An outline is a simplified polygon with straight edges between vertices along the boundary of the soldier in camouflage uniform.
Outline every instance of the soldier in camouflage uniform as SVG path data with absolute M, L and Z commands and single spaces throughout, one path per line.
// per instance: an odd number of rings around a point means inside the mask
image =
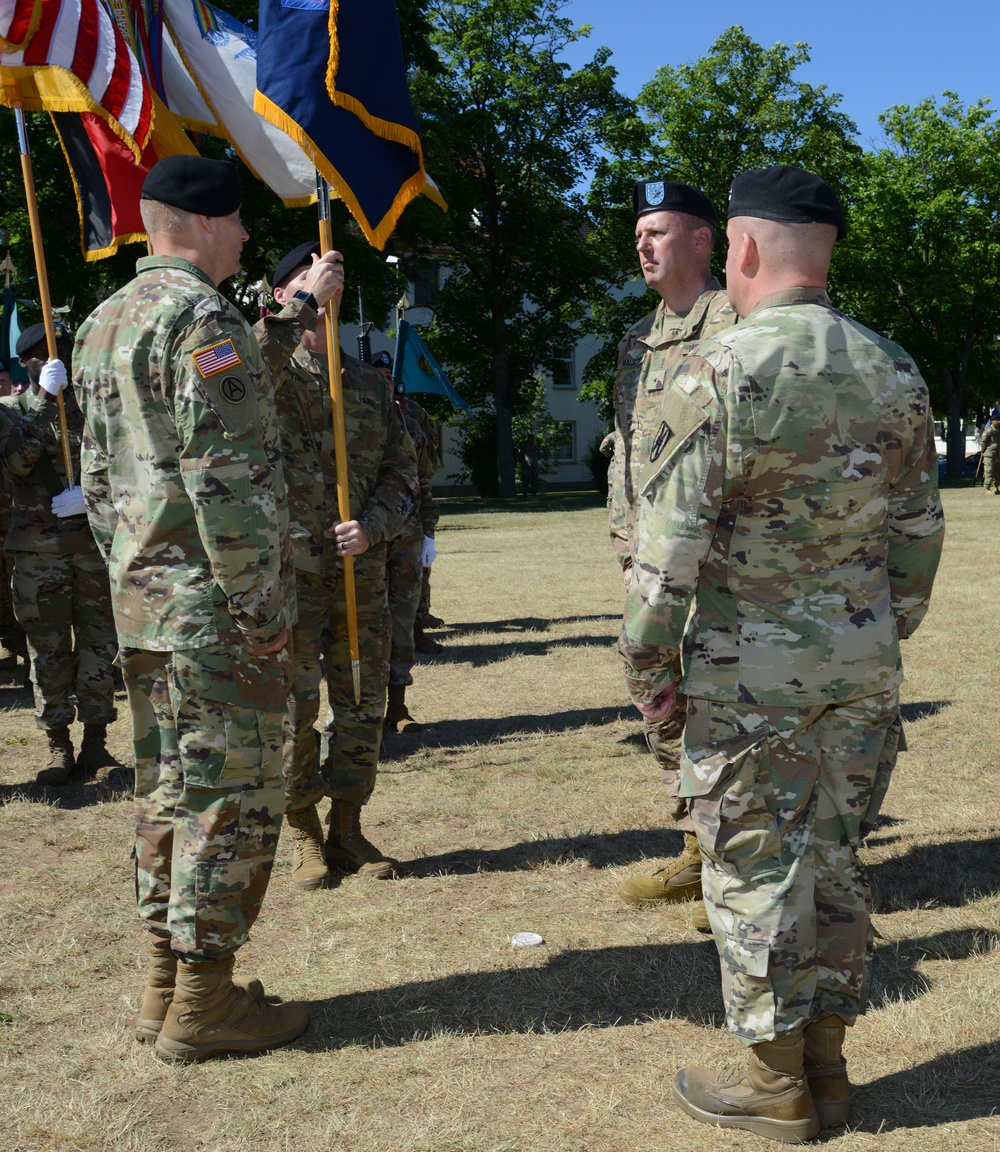
M 630 329 L 619 346 L 614 402 L 614 453 L 609 475 L 610 530 L 612 542 L 623 568 L 627 586 L 631 576 L 639 485 L 651 453 L 655 462 L 662 450 L 659 410 L 665 387 L 699 340 L 730 328 L 738 319 L 710 266 L 717 216 L 710 201 L 700 190 L 675 181 L 638 181 L 632 190 L 637 251 L 645 281 L 662 297 L 659 306 Z M 663 722 L 644 722 L 646 741 L 659 766 L 673 819 L 684 834 L 684 852 L 648 877 L 633 877 L 622 883 L 619 896 L 628 903 L 652 903 L 697 899 L 694 926 L 707 930 L 707 918 L 701 905 L 700 859 L 697 840 L 683 799 L 677 795 L 677 779 L 685 709 L 681 699 L 674 714 Z
M 846 229 L 838 200 L 827 184 L 798 168 L 745 172 L 733 182 L 729 209 L 727 291 L 743 322 L 701 344 L 679 369 L 662 397 L 663 446 L 640 480 L 633 572 L 620 646 L 632 699 L 651 719 L 670 714 L 675 692 L 674 657 L 683 640 L 687 718 L 679 783 L 702 849 L 704 895 L 720 956 L 728 1026 L 749 1047 L 742 1061 L 720 1074 L 706 1068 L 684 1068 L 674 1084 L 675 1100 L 694 1118 L 788 1141 L 811 1139 L 823 1127 L 846 1123 L 850 1098 L 842 1038 L 864 1007 L 871 946 L 870 895 L 858 849 L 883 800 L 901 735 L 897 695 L 902 676 L 899 640 L 911 636 L 926 612 L 944 534 L 927 389 L 906 352 L 835 311 L 824 290 L 833 243 Z
M 397 418 L 389 389 L 377 371 L 341 352 L 351 508 L 355 518 L 339 524 L 324 311 L 312 330 L 293 332 L 265 317 L 255 330 L 276 384 L 279 426 L 289 494 L 299 614 L 293 638 L 295 665 L 284 731 L 283 763 L 287 803 L 286 812 L 294 843 L 293 882 L 305 889 L 323 887 L 329 880 L 328 865 L 372 879 L 392 878 L 397 864 L 369 842 L 360 829 L 361 811 L 374 790 L 385 707 L 389 646 L 385 580 L 386 542 L 399 532 L 413 503 L 417 480 L 413 447 Z M 306 281 L 319 244 L 308 241 L 282 259 L 274 271 L 274 299 L 285 306 L 308 292 Z M 361 703 L 355 704 L 348 641 L 341 558 L 353 555 L 361 674 Z M 325 673 L 330 710 L 323 729 L 318 770 L 315 725 L 319 715 L 321 679 Z M 325 846 L 316 807 L 324 795 L 332 799 Z
M 389 543 L 387 559 L 387 579 L 391 643 L 387 705 L 385 724 L 390 730 L 415 734 L 424 727 L 414 720 L 408 711 L 405 699 L 406 688 L 414 683 L 411 672 L 415 660 L 416 622 L 424 573 L 423 561 L 438 518 L 438 511 L 431 492 L 431 482 L 436 466 L 430 442 L 416 413 L 419 406 L 407 399 L 403 382 L 399 380 L 394 386 L 397 407 L 415 447 L 420 494 L 399 536 Z
M 436 557 L 435 534 L 440 512 L 432 494 L 432 478 L 442 466 L 441 443 L 440 431 L 430 413 L 409 396 L 407 400 L 408 410 L 420 426 L 426 441 L 421 492 L 422 516 L 424 527 L 424 546 L 422 550 L 422 576 L 419 601 L 414 626 L 414 644 L 417 652 L 431 654 L 442 651 L 442 645 L 425 634 L 427 630 L 444 627 L 444 621 L 430 611 L 432 565 Z
M 265 1003 L 259 981 L 233 982 L 233 961 L 256 919 L 269 881 L 282 815 L 281 730 L 290 669 L 288 637 L 294 618 L 294 587 L 286 501 L 270 381 L 252 331 L 216 286 L 238 270 L 245 232 L 239 219 L 241 188 L 233 165 L 200 157 L 173 156 L 154 166 L 144 183 L 142 211 L 153 254 L 138 261 L 136 278 L 100 305 L 78 332 L 74 375 L 90 438 L 84 449 L 83 482 L 92 529 L 107 560 L 135 748 L 136 882 L 139 910 L 149 945 L 148 977 L 136 1033 L 168 1061 L 198 1061 L 219 1053 L 260 1051 L 290 1042 L 309 1024 L 303 1005 Z
M 0 664 L 16 669 L 18 657 L 24 662 L 26 677 L 28 663 L 26 638 L 23 629 L 16 619 L 11 598 L 12 567 L 11 558 L 6 556 L 2 542 L 9 530 L 12 506 L 12 501 L 3 469 L 0 467 L 0 647 L 5 650 L 6 655 L 0 658 Z M 12 395 L 12 384 L 10 375 L 4 363 L 0 360 L 0 399 Z M 30 685 L 30 677 L 25 681 L 25 686 Z
M 18 355 L 34 387 L 0 402 L 0 464 L 10 489 L 13 509 L 4 548 L 11 565 L 13 610 L 26 635 L 30 654 L 36 723 L 46 733 L 50 758 L 37 777 L 38 784 L 63 786 L 75 772 L 87 775 L 114 764 L 105 747 L 106 728 L 115 718 L 113 663 L 117 650 L 107 572 L 88 525 L 78 487 L 74 491 L 77 503 L 73 507 L 53 509 L 53 500 L 67 500 L 56 400 L 61 386 L 53 394 L 40 384 L 47 354 L 44 325 L 35 324 L 24 331 L 17 342 Z M 72 393 L 65 395 L 65 412 L 74 467 L 79 467 L 83 418 Z M 69 727 L 76 716 L 85 727 L 79 755 L 75 757 Z M 60 325 L 57 334 L 59 349 L 66 360 L 67 338 Z
M 983 462 L 984 488 L 987 492 L 992 489 L 994 493 L 1000 495 L 1000 410 L 994 409 L 991 414 L 989 423 L 981 436 L 980 447 Z

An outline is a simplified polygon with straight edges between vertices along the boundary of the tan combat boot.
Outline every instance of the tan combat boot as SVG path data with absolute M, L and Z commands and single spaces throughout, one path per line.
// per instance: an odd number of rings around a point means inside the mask
M 296 887 L 306 890 L 314 890 L 326 887 L 331 877 L 324 854 L 323 832 L 315 805 L 311 805 L 303 810 L 286 812 L 285 819 L 293 840 L 292 880 Z
M 150 935 L 147 969 L 147 981 L 135 1026 L 136 1039 L 143 1043 L 154 1043 L 159 1035 L 169 1006 L 173 999 L 178 958 L 172 953 L 169 939 Z M 265 995 L 262 983 L 257 978 L 239 978 L 232 980 L 235 986 L 244 990 L 255 1000 L 263 1000 Z M 231 974 L 234 961 L 232 957 L 227 960 Z
M 36 777 L 36 784 L 48 786 L 60 786 L 66 783 L 75 770 L 76 765 L 68 726 L 46 730 L 50 756 L 46 764 Z
M 804 1034 L 804 1069 L 822 1128 L 847 1125 L 850 1109 L 850 1088 L 846 1062 L 842 1053 L 846 1027 L 844 1022 L 838 1015 L 829 1015 L 811 1021 L 806 1027 Z
M 423 730 L 423 725 L 410 716 L 405 701 L 406 685 L 388 684 L 388 699 L 384 725 L 389 730 L 407 734 L 417 733 Z
M 77 770 L 88 775 L 93 775 L 103 768 L 117 767 L 118 763 L 106 748 L 106 740 L 107 726 L 103 724 L 85 724 L 83 739 L 76 762 Z
M 305 1006 L 297 1003 L 274 1005 L 255 999 L 231 980 L 233 959 L 214 962 L 180 962 L 177 967 L 174 994 L 155 1045 L 156 1054 L 163 1060 L 187 1063 L 196 1062 L 225 1053 L 250 1053 L 270 1050 L 288 1044 L 308 1027 L 309 1016 Z
M 740 1128 L 778 1141 L 795 1143 L 811 1140 L 820 1132 L 820 1122 L 804 1072 L 803 1060 L 804 1042 L 799 1034 L 754 1045 L 734 1064 L 717 1072 L 703 1067 L 686 1068 L 678 1073 L 673 1088 L 674 1099 L 687 1114 L 702 1122 L 721 1127 Z
M 428 630 L 437 629 L 445 627 L 445 621 L 441 618 L 435 615 L 428 613 L 420 622 L 423 629 Z
M 648 877 L 637 877 L 625 881 L 619 889 L 620 898 L 626 903 L 635 904 L 682 901 L 702 898 L 701 875 L 701 858 L 696 835 L 690 832 L 684 832 L 684 853 Z
M 390 879 L 398 876 L 398 861 L 385 856 L 364 837 L 360 825 L 361 806 L 344 801 L 332 801 L 329 816 L 329 829 L 326 844 L 326 858 L 331 867 L 343 871 L 355 872 L 365 879 Z
M 693 908 L 690 921 L 691 927 L 702 933 L 710 934 L 712 930 L 705 903 L 703 899 L 693 902 Z

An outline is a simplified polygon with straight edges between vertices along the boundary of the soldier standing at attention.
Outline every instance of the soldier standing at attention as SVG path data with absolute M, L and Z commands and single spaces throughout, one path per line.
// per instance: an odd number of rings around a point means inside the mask
M 328 865 L 371 879 L 392 878 L 397 863 L 369 842 L 361 830 L 361 812 L 375 786 L 385 708 L 389 642 L 386 594 L 386 542 L 402 529 L 417 487 L 413 447 L 398 420 L 389 388 L 375 369 L 341 352 L 352 520 L 339 524 L 325 317 L 322 309 L 314 329 L 296 332 L 266 316 L 254 329 L 276 385 L 277 417 L 288 488 L 299 615 L 293 637 L 294 671 L 284 729 L 283 756 L 287 819 L 294 840 L 293 882 L 302 889 L 322 888 L 329 880 Z M 308 281 L 320 245 L 315 241 L 302 244 L 279 261 L 273 276 L 275 301 L 286 306 L 310 292 Z M 354 556 L 361 681 L 361 705 L 354 700 L 342 574 L 342 557 Z M 322 734 L 318 767 L 315 725 L 319 715 L 321 678 L 325 673 L 330 710 Z M 316 807 L 324 795 L 330 798 L 329 828 L 325 846 Z
M 38 726 L 46 732 L 50 758 L 35 780 L 42 785 L 64 786 L 75 773 L 86 775 L 114 764 L 105 746 L 107 725 L 115 720 L 113 664 L 117 650 L 107 570 L 88 525 L 80 487 L 66 490 L 56 399 L 65 386 L 68 341 L 61 325 L 57 325 L 57 345 L 63 360 L 48 361 L 44 324 L 35 324 L 19 335 L 16 351 L 33 387 L 0 403 L 0 467 L 8 483 L 13 507 L 5 547 L 12 572 L 11 596 L 14 615 L 26 633 Z M 79 467 L 83 417 L 72 393 L 65 394 L 65 412 L 74 467 Z M 75 717 L 83 723 L 84 733 L 79 755 L 75 756 L 69 728 Z
M 90 439 L 84 450 L 83 483 L 91 526 L 108 563 L 136 760 L 136 883 L 139 911 L 149 942 L 148 978 L 136 1031 L 164 1060 L 198 1061 L 219 1053 L 260 1051 L 289 1043 L 309 1024 L 304 1005 L 266 1003 L 259 981 L 233 983 L 233 963 L 261 909 L 278 840 L 284 799 L 280 773 L 281 727 L 288 684 L 288 635 L 295 613 L 285 490 L 274 422 L 272 386 L 251 331 L 217 286 L 238 271 L 246 233 L 240 221 L 241 187 L 233 165 L 200 157 L 173 156 L 154 165 L 144 183 L 141 208 L 153 255 L 138 260 L 136 277 L 97 308 L 77 334 L 74 376 Z
M 992 409 L 989 422 L 981 437 L 980 446 L 983 460 L 984 486 L 985 491 L 993 490 L 994 494 L 1000 495 L 1000 410 Z
M 430 442 L 421 423 L 411 410 L 403 382 L 398 380 L 393 386 L 396 405 L 416 451 L 419 495 L 398 537 L 389 543 L 387 557 L 387 580 L 390 626 L 390 653 L 387 708 L 384 725 L 392 731 L 416 734 L 424 727 L 409 714 L 405 699 L 406 688 L 413 684 L 412 672 L 416 649 L 416 618 L 420 600 L 425 558 L 432 558 L 433 534 L 439 513 L 431 492 L 431 482 L 436 466 Z
M 709 199 L 698 189 L 671 180 L 638 181 L 632 190 L 637 250 L 645 282 L 662 297 L 659 306 L 630 329 L 620 344 L 614 398 L 615 419 L 614 454 L 609 476 L 610 532 L 627 584 L 631 578 L 636 514 L 643 482 L 660 465 L 665 444 L 660 409 L 668 382 L 699 340 L 731 327 L 738 319 L 710 266 L 716 227 L 716 213 Z M 677 775 L 685 710 L 682 697 L 673 716 L 658 722 L 645 721 L 645 739 L 660 768 L 672 816 L 684 834 L 684 852 L 650 876 L 630 878 L 621 886 L 620 897 L 629 904 L 697 900 L 693 923 L 707 931 L 707 920 L 701 904 L 701 866 L 697 840 L 684 801 L 677 794 Z
M 704 897 L 720 957 L 728 1026 L 747 1047 L 742 1061 L 721 1072 L 691 1066 L 677 1074 L 673 1097 L 694 1119 L 794 1143 L 848 1120 L 849 1084 L 841 1045 L 862 1009 L 871 959 L 870 893 L 858 849 L 883 800 L 899 743 L 900 640 L 912 635 L 925 614 L 944 536 L 927 388 L 906 352 L 834 310 L 824 289 L 833 246 L 846 230 L 840 203 L 824 181 L 798 168 L 780 167 L 742 173 L 732 184 L 728 226 L 727 291 L 743 323 L 703 342 L 678 370 L 663 397 L 664 442 L 658 471 L 644 487 L 621 646 L 631 697 L 650 719 L 670 715 L 676 690 L 673 659 L 683 639 L 687 715 L 679 780 L 702 850 Z

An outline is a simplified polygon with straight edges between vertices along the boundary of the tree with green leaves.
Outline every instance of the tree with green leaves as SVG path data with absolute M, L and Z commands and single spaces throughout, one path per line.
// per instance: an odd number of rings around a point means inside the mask
M 404 217 L 397 233 L 415 255 L 440 254 L 448 268 L 428 335 L 465 398 L 496 424 L 496 467 L 499 495 L 515 496 L 514 419 L 533 403 L 537 373 L 552 370 L 578 340 L 574 328 L 598 287 L 618 277 L 606 246 L 594 242 L 581 194 L 574 191 L 605 148 L 613 144 L 624 122 L 637 120 L 633 106 L 617 92 L 608 49 L 599 49 L 590 63 L 575 71 L 558 59 L 564 48 L 589 34 L 561 16 L 561 0 L 429 0 L 430 43 L 441 65 L 436 72 L 417 70 L 410 87 L 419 114 L 427 169 L 438 177 L 450 209 L 445 216 L 418 202 Z
M 863 175 L 856 183 L 845 251 L 841 296 L 848 311 L 902 344 L 918 363 L 926 377 L 935 409 L 948 417 L 948 476 L 961 475 L 965 439 L 961 421 L 973 403 L 986 407 L 1000 391 L 1000 123 L 986 99 L 966 107 L 953 92 L 945 92 L 942 100 L 928 99 L 915 106 L 895 106 L 879 117 L 887 139 L 886 146 L 864 157 Z
M 740 26 L 732 26 L 713 43 L 708 54 L 689 64 L 662 67 L 641 90 L 637 101 L 648 133 L 648 149 L 640 159 L 610 155 L 599 164 L 588 201 L 601 240 L 620 260 L 628 252 L 630 270 L 637 271 L 634 249 L 634 223 L 630 209 L 632 186 L 635 179 L 665 177 L 699 187 L 710 197 L 723 224 L 730 183 L 739 172 L 779 164 L 794 164 L 819 174 L 843 196 L 859 170 L 861 153 L 855 124 L 839 109 L 840 95 L 795 78 L 796 71 L 810 60 L 808 44 L 760 46 Z M 594 295 L 588 329 L 605 340 L 604 349 L 590 362 L 583 397 L 597 397 L 608 417 L 615 373 L 615 346 L 628 327 L 658 302 L 651 292 L 645 300 Z M 724 245 L 719 244 L 713 263 L 716 274 L 723 278 Z

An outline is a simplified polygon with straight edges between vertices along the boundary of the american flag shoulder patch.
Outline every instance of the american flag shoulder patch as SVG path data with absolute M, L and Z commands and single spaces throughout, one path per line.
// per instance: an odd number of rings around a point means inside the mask
M 208 378 L 226 369 L 242 363 L 241 359 L 235 348 L 232 339 L 227 339 L 218 343 L 196 351 L 192 355 L 195 364 L 202 378 Z

